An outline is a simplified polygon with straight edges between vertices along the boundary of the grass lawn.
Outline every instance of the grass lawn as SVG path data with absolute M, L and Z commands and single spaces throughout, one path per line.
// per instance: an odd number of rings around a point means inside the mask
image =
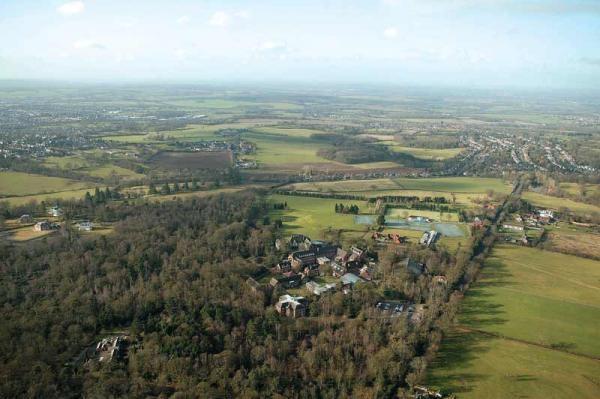
M 362 226 L 354 223 L 354 215 L 340 214 L 335 213 L 334 207 L 336 203 L 342 203 L 346 205 L 354 204 L 358 205 L 362 213 L 368 213 L 367 202 L 359 201 L 351 201 L 293 196 L 273 195 L 269 197 L 270 202 L 278 203 L 288 202 L 288 209 L 282 210 L 271 210 L 270 215 L 272 220 L 281 219 L 284 223 L 284 230 L 286 234 L 298 233 L 306 235 L 314 239 L 324 238 L 323 231 L 329 228 L 365 232 L 369 226 Z
M 77 181 L 69 179 L 17 172 L 4 171 L 6 172 L 0 172 L 0 197 L 22 196 L 23 195 L 48 193 L 80 189 L 91 186 L 91 183 Z
M 524 192 L 522 198 L 537 206 L 558 210 L 563 207 L 570 209 L 572 211 L 585 213 L 600 212 L 600 207 L 588 204 L 577 202 L 570 199 L 555 197 L 532 192 Z
M 436 362 L 430 373 L 428 383 L 458 393 L 460 398 L 495 397 L 512 397 L 517 392 L 528 392 L 528 397 L 537 398 L 556 397 L 598 397 L 600 393 L 600 360 L 590 359 L 584 356 L 600 358 L 600 342 L 597 335 L 600 330 L 600 262 L 531 248 L 502 245 L 496 247 L 487 261 L 479 279 L 467 293 L 460 312 L 458 330 L 444 341 Z M 491 333 L 497 336 L 489 336 L 470 329 Z

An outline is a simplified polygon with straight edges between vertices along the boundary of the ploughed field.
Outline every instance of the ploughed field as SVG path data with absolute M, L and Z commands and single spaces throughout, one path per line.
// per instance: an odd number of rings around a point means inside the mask
M 230 152 L 221 151 L 217 152 L 187 152 L 161 151 L 151 158 L 151 162 L 159 167 L 166 169 L 223 169 L 232 165 L 232 157 Z

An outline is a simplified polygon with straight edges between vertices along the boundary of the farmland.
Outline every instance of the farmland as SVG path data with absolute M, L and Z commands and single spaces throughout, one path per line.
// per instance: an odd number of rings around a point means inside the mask
M 597 333 L 600 327 L 600 262 L 579 258 L 572 256 L 519 247 L 497 246 L 486 263 L 479 281 L 468 292 L 462 307 L 457 330 L 446 341 L 429 378 L 431 383 L 460 393 L 459 398 L 486 397 L 494 390 L 496 397 L 509 397 L 516 384 L 526 385 L 536 393 L 535 397 L 562 397 L 561 393 L 576 392 L 583 397 L 596 397 L 600 392 L 597 383 L 592 380 L 600 371 L 600 345 L 597 339 Z M 519 360 L 516 364 L 504 351 L 515 354 Z M 562 381 L 563 387 L 556 390 L 557 381 Z M 578 378 L 566 378 L 567 375 L 578 375 Z M 577 373 L 563 371 L 576 368 Z M 459 354 L 461 346 L 467 353 Z

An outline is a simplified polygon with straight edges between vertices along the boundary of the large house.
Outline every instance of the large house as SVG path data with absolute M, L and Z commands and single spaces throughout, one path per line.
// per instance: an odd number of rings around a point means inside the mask
M 313 241 L 310 246 L 309 250 L 314 252 L 318 257 L 326 257 L 330 259 L 335 258 L 338 250 L 338 246 L 332 245 L 322 241 Z
M 81 231 L 92 231 L 93 229 L 93 225 L 91 222 L 87 221 L 83 221 L 78 224 L 78 229 Z
M 280 297 L 278 302 L 275 305 L 276 311 L 282 315 L 295 318 L 306 316 L 307 300 L 303 297 L 295 297 L 287 294 Z
M 50 222 L 46 221 L 42 221 L 37 223 L 34 225 L 34 231 L 39 231 L 37 232 L 44 231 L 49 231 L 53 229 L 53 225 Z
M 423 245 L 429 246 L 435 242 L 439 236 L 439 233 L 434 230 L 427 232 L 424 233 L 419 242 Z
M 34 220 L 32 216 L 28 214 L 23 214 L 19 219 L 19 223 L 24 224 L 29 224 L 34 222 Z
M 427 271 L 427 268 L 425 264 L 421 263 L 420 263 L 409 257 L 408 257 L 401 263 L 405 268 L 408 272 L 416 276 L 419 276 Z
M 293 273 L 294 272 L 290 272 L 283 275 L 274 277 L 270 281 L 270 285 L 273 287 L 281 286 L 284 288 L 294 288 L 299 287 L 302 281 L 302 275 Z
M 57 206 L 55 206 L 53 207 L 48 209 L 48 214 L 54 217 L 59 217 L 63 215 L 63 213 L 62 209 Z
M 306 287 L 308 291 L 318 296 L 322 294 L 330 291 L 335 289 L 336 288 L 336 284 L 332 283 L 326 284 L 320 284 L 316 282 L 312 281 L 306 283 Z
M 317 255 L 314 251 L 309 250 L 307 251 L 300 251 L 294 252 L 289 256 L 291 263 L 292 267 L 297 270 L 316 263 Z
M 286 273 L 291 271 L 292 267 L 292 265 L 289 259 L 284 259 L 280 261 L 276 267 L 278 272 L 282 273 Z

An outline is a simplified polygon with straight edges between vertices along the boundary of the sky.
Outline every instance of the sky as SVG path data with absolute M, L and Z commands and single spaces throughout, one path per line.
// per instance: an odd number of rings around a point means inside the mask
M 78 81 L 267 82 L 341 82 L 482 87 L 600 88 L 600 0 L 230 0 L 0 0 L 0 79 L 41 79 Z

